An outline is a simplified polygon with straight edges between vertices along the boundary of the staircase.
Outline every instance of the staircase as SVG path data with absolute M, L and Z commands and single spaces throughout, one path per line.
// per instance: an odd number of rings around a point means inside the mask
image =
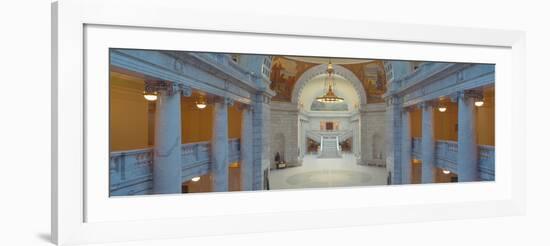
M 319 158 L 339 158 L 341 157 L 339 144 L 338 143 L 338 139 L 336 136 L 335 138 L 329 137 L 323 137 L 321 140 L 321 144 L 320 148 L 321 148 L 319 156 Z

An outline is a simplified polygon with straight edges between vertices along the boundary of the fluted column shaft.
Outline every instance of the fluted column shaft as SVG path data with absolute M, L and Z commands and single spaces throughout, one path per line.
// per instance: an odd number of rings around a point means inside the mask
M 421 146 L 422 150 L 422 183 L 433 183 L 433 172 L 435 161 L 435 152 L 434 127 L 434 123 L 433 106 L 429 103 L 422 103 L 422 142 Z
M 181 193 L 181 127 L 180 94 L 177 92 L 173 83 L 167 82 L 168 87 L 160 90 L 156 104 L 155 127 L 155 142 L 154 151 L 153 174 L 153 194 L 164 194 Z
M 475 120 L 476 122 L 475 113 L 474 98 L 470 96 L 465 92 L 461 92 L 458 96 L 458 155 L 457 159 L 458 179 L 459 182 L 478 181 L 477 158 L 477 143 L 475 128 Z
M 212 148 L 212 182 L 214 192 L 228 191 L 228 167 L 229 163 L 228 152 L 228 106 L 229 100 L 224 98 L 218 98 L 214 104 L 214 120 L 213 125 Z
M 252 115 L 252 111 L 250 106 L 246 106 L 242 108 L 242 119 L 240 152 L 241 154 L 241 190 L 247 191 L 253 189 L 253 172 L 254 168 L 253 163 L 253 132 Z
M 411 162 L 412 149 L 411 138 L 410 115 L 409 109 L 404 109 L 402 113 L 402 141 L 401 152 L 402 150 L 401 159 L 401 163 L 402 171 L 401 169 L 402 184 L 411 184 L 411 169 L 412 171 Z

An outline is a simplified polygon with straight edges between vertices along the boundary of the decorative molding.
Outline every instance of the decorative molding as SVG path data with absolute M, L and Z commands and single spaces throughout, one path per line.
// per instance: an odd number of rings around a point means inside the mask
M 179 84 L 179 88 L 182 94 L 182 96 L 186 97 L 190 97 L 192 94 L 192 88 L 189 86 L 183 84 Z
M 478 90 L 464 90 L 456 93 L 455 95 L 457 99 L 463 99 L 470 98 L 477 99 L 481 99 L 483 98 L 483 94 L 482 91 Z
M 384 98 L 386 103 L 386 107 L 398 105 L 402 102 L 402 98 L 397 95 L 393 94 L 394 95 L 389 95 Z
M 146 80 L 145 83 L 144 87 L 144 91 L 150 93 L 154 92 L 158 92 L 162 93 L 163 92 L 167 94 L 165 95 L 172 96 L 178 92 L 178 86 L 175 82 L 158 80 Z
M 429 107 L 432 108 L 437 105 L 436 104 L 434 101 L 430 100 L 428 101 L 424 101 L 418 104 L 418 106 L 420 109 L 424 109 Z

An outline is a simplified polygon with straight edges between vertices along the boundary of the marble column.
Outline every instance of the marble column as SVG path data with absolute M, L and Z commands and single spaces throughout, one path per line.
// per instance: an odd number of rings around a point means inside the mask
M 434 122 L 433 107 L 430 102 L 425 102 L 421 104 L 422 108 L 422 141 L 421 145 L 422 153 L 422 183 L 433 183 L 434 177 L 435 153 L 434 127 Z
M 175 84 L 171 82 L 153 82 L 158 89 L 159 94 L 156 103 L 155 128 L 155 139 L 153 167 L 153 194 L 166 194 L 181 193 L 181 138 L 181 126 L 180 95 Z
M 213 134 L 211 144 L 212 181 L 213 191 L 217 192 L 228 191 L 228 167 L 229 163 L 228 152 L 228 105 L 231 101 L 226 98 L 217 98 L 214 104 L 214 111 Z
M 253 161 L 253 136 L 252 115 L 252 111 L 250 106 L 247 105 L 242 107 L 241 136 L 240 143 L 241 163 L 240 167 L 241 173 L 241 190 L 246 191 L 252 190 L 253 186 L 253 168 L 254 170 Z
M 388 184 L 400 184 L 402 180 L 401 175 L 401 112 L 402 98 L 395 95 L 387 96 L 386 98 L 386 156 L 385 154 L 386 162 L 386 168 L 389 175 L 389 180 Z M 361 134 L 365 134 L 363 131 Z
M 412 148 L 411 137 L 410 114 L 410 109 L 404 108 L 402 112 L 402 133 L 401 138 L 402 136 L 401 159 L 401 163 L 402 171 L 401 169 L 402 184 L 411 184 L 411 174 L 412 168 L 411 164 Z
M 475 128 L 475 107 L 474 103 L 475 99 L 468 93 L 471 93 L 467 91 L 458 93 L 458 151 L 457 162 L 458 182 L 476 181 L 478 180 L 477 157 L 477 142 Z
M 254 105 L 253 112 L 253 135 L 254 133 L 253 141 L 254 157 L 253 186 L 253 190 L 258 190 L 267 189 L 266 184 L 267 186 L 268 181 L 264 179 L 264 173 L 269 171 L 270 162 L 271 157 L 270 142 L 271 138 L 270 134 L 271 124 L 271 109 L 270 105 L 272 94 L 269 92 L 261 92 L 257 94 L 256 93 L 253 104 Z

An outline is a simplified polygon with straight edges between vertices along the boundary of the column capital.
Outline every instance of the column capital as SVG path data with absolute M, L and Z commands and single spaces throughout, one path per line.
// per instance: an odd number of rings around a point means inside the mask
M 153 80 L 146 80 L 144 90 L 149 93 L 154 92 L 161 92 L 165 93 L 169 96 L 171 96 L 178 92 L 177 83 L 171 81 Z
M 228 106 L 232 106 L 234 104 L 234 100 L 230 98 L 223 96 L 216 96 L 213 101 L 216 103 L 220 103 L 224 104 Z
M 186 97 L 190 97 L 192 94 L 192 90 L 193 90 L 190 86 L 180 83 L 170 81 L 156 80 L 146 80 L 145 83 L 144 90 L 149 93 L 156 92 L 163 92 L 170 96 L 174 95 L 176 93 L 181 93 L 182 96 Z
M 181 95 L 185 97 L 190 97 L 192 94 L 192 88 L 190 86 L 182 84 L 178 84 L 178 88 L 180 92 L 181 90 Z
M 424 101 L 420 103 L 419 102 L 418 106 L 420 109 L 424 109 L 436 106 L 436 103 L 433 101 Z
M 254 110 L 252 105 L 245 104 L 241 103 L 238 108 L 238 110 L 242 111 L 246 111 L 253 112 L 253 110 Z
M 483 94 L 482 91 L 478 90 L 461 90 L 463 91 L 459 91 L 450 96 L 452 102 L 458 102 L 459 99 L 473 98 L 474 99 L 481 99 L 483 98 Z
M 396 95 L 390 95 L 384 98 L 387 106 L 397 105 L 401 103 L 402 99 L 402 98 Z
M 418 105 L 413 105 L 409 106 L 403 107 L 401 112 L 404 114 L 405 113 L 409 113 L 414 110 L 417 106 Z
M 271 102 L 271 98 L 272 96 L 266 93 L 262 92 L 257 94 L 256 95 L 256 101 L 262 103 L 266 104 L 270 104 Z

